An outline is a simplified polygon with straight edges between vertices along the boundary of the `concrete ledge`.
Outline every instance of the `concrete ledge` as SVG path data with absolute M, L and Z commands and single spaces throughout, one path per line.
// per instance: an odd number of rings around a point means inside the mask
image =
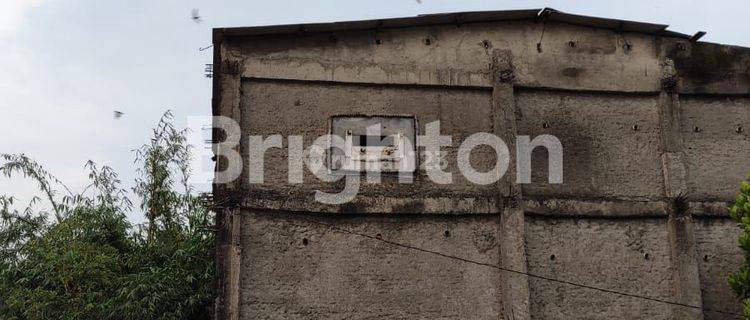
M 571 217 L 575 216 L 590 217 L 666 217 L 667 213 L 665 207 L 668 202 L 660 200 L 596 200 L 574 199 L 524 199 L 524 206 L 527 214 L 547 216 L 558 216 Z
M 507 200 L 489 195 L 482 195 L 453 192 L 421 195 L 417 197 L 406 195 L 389 196 L 379 195 L 358 195 L 354 201 L 339 205 L 322 204 L 314 200 L 314 192 L 285 189 L 265 189 L 245 190 L 234 196 L 239 202 L 239 206 L 248 209 L 284 210 L 298 212 L 355 214 L 359 213 L 372 214 L 435 214 L 458 215 L 500 215 Z M 667 210 L 673 201 L 666 199 L 618 198 L 536 198 L 523 198 L 522 205 L 524 212 L 528 215 L 568 218 L 580 217 L 585 218 L 623 218 L 646 217 L 668 217 Z M 721 201 L 690 201 L 688 205 L 688 214 L 698 217 L 715 217 L 728 218 L 728 207 L 731 202 Z
M 729 213 L 728 208 L 731 204 L 730 202 L 718 201 L 707 201 L 701 202 L 697 201 L 693 201 L 688 203 L 688 213 L 694 216 L 701 217 L 716 217 L 729 218 Z
M 250 209 L 262 209 L 294 211 L 316 213 L 336 213 L 347 214 L 370 213 L 401 214 L 499 214 L 499 207 L 497 197 L 485 197 L 473 195 L 449 194 L 438 196 L 413 197 L 375 196 L 360 195 L 350 202 L 338 205 L 326 204 L 315 201 L 314 194 L 310 192 L 300 193 L 280 193 L 266 192 L 262 194 L 256 192 L 252 196 L 244 197 L 241 206 Z

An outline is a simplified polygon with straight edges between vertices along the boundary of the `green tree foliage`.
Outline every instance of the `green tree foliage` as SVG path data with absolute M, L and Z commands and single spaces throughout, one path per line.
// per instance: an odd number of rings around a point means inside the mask
M 750 319 L 750 176 L 746 181 L 741 182 L 740 192 L 735 201 L 730 207 L 729 211 L 732 218 L 738 222 L 742 231 L 739 237 L 739 244 L 744 253 L 745 261 L 740 270 L 733 274 L 729 278 L 729 283 L 734 292 L 743 302 L 743 312 L 746 319 Z
M 88 163 L 90 184 L 81 194 L 74 194 L 61 182 L 25 155 L 1 155 L 3 162 L 0 171 L 5 177 L 20 175 L 36 181 L 43 196 L 32 200 L 24 210 L 17 210 L 16 199 L 11 196 L 0 196 L 0 319 L 206 319 L 210 317 L 213 293 L 213 219 L 210 212 L 188 184 L 190 151 L 185 138 L 186 132 L 173 128 L 171 114 L 167 113 L 158 124 L 149 143 L 137 150 L 135 163 L 139 168 L 133 191 L 140 201 L 140 206 L 146 217 L 144 225 L 131 225 L 125 216 L 133 207 L 116 174 L 110 168 Z

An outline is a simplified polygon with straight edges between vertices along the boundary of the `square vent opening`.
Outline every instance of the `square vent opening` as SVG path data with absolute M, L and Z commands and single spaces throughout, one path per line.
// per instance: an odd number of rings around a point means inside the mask
M 331 119 L 331 134 L 342 138 L 344 142 L 343 148 L 331 147 L 330 168 L 335 172 L 351 173 L 366 172 L 397 173 L 413 173 L 416 167 L 416 119 L 412 116 L 336 116 Z

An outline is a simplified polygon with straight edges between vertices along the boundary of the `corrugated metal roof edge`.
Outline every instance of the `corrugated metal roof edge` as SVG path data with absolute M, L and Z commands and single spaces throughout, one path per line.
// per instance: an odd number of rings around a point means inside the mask
M 665 30 L 669 25 L 578 15 L 566 13 L 549 8 L 541 9 L 512 10 L 502 11 L 483 11 L 448 13 L 427 14 L 410 17 L 323 23 L 293 24 L 245 27 L 214 28 L 214 42 L 220 42 L 223 37 L 305 33 L 328 32 L 394 28 L 433 25 L 474 23 L 479 22 L 522 20 L 542 20 L 559 22 L 583 26 L 630 32 L 643 33 L 675 38 L 690 39 L 691 35 Z

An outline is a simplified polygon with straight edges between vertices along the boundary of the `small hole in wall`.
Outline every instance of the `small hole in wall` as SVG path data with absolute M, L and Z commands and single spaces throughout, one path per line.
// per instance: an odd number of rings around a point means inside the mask
M 742 126 L 739 126 L 734 130 L 738 133 L 742 133 L 744 130 Z
M 543 122 L 542 125 L 542 127 L 546 129 L 547 128 L 549 128 L 549 124 L 547 122 Z
M 706 255 L 703 256 L 703 260 L 704 262 L 708 261 L 708 256 Z
M 632 48 L 632 44 L 627 42 L 623 45 L 623 50 L 627 52 L 631 50 Z
M 383 42 L 379 39 L 375 39 L 375 44 L 377 45 L 381 45 L 382 43 Z
M 694 126 L 693 131 L 697 133 L 697 132 L 701 132 L 702 130 L 700 127 L 696 126 Z
M 424 40 L 424 44 L 427 45 L 431 45 L 432 42 L 430 38 L 425 38 Z
M 489 49 L 491 45 L 491 44 L 488 40 L 484 40 L 483 39 L 482 44 L 485 49 Z
M 574 48 L 576 47 L 576 42 L 574 41 L 569 41 L 568 44 L 569 47 Z
M 307 246 L 309 244 L 309 240 L 307 238 L 303 238 L 302 240 L 302 244 L 305 246 Z
M 637 131 L 639 130 L 639 126 L 637 124 L 633 124 L 635 125 L 631 125 L 633 126 L 631 127 L 633 131 Z
M 382 234 L 378 233 L 379 234 L 376 234 L 375 238 L 379 239 L 377 240 L 381 240 L 383 239 Z
M 650 258 L 650 257 L 649 253 L 645 253 L 644 255 L 644 259 L 649 260 Z
M 556 257 L 553 253 L 551 256 L 550 254 L 550 260 L 554 261 L 555 259 L 556 261 Z
M 445 230 L 443 235 L 447 238 L 450 237 L 451 234 L 449 230 Z

